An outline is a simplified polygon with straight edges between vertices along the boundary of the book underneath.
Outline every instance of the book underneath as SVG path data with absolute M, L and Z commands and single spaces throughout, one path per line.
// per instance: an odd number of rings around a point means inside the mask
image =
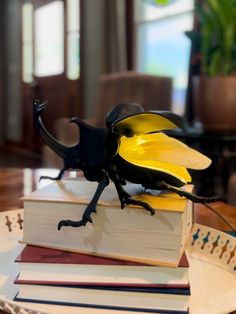
M 19 265 L 20 271 L 15 283 L 18 284 L 28 284 L 53 285 L 89 287 L 110 287 L 138 289 L 150 289 L 154 288 L 155 291 L 180 294 L 189 294 L 188 260 L 184 252 L 178 267 L 173 268 L 160 266 L 153 266 L 135 262 L 102 257 L 85 254 L 70 252 L 27 245 L 15 260 Z
M 53 286 L 27 285 L 22 284 L 19 292 L 15 298 L 16 301 L 30 302 L 77 306 L 82 307 L 125 310 L 146 312 L 151 313 L 188 313 L 189 301 L 189 295 L 179 295 L 132 291 L 122 291 L 115 289 L 97 289 L 56 286 L 58 287 Z
M 139 185 L 127 184 L 124 189 L 134 198 L 146 202 L 155 209 L 155 215 L 151 216 L 149 212 L 138 206 L 129 206 L 121 211 L 119 200 L 113 183 L 109 184 L 103 192 L 97 205 L 97 213 L 92 215 L 93 223 L 89 223 L 85 226 L 80 228 L 64 227 L 58 232 L 57 228 L 58 222 L 65 219 L 75 220 L 76 221 L 81 219 L 85 209 L 96 191 L 97 183 L 84 180 L 72 179 L 65 179 L 58 182 L 54 182 L 38 190 L 23 198 L 24 210 L 24 223 L 23 242 L 28 244 L 84 253 L 134 261 L 154 265 L 177 266 L 184 250 L 185 241 L 192 227 L 192 202 L 173 193 L 162 193 L 158 191 L 145 191 Z M 192 186 L 186 186 L 185 190 L 192 191 Z

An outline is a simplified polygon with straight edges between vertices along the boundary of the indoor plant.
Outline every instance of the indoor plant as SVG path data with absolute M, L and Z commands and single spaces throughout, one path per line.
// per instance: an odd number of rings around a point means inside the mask
M 200 58 L 200 71 L 199 76 L 193 78 L 193 92 L 195 120 L 199 121 L 205 129 L 216 130 L 236 130 L 236 37 L 236 0 L 206 0 L 195 2 L 196 14 L 196 18 L 199 24 L 199 31 L 190 31 L 185 33 L 191 40 L 195 51 L 199 52 Z

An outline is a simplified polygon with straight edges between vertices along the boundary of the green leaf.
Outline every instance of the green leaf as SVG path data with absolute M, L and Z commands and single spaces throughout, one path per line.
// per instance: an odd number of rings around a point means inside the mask
M 155 3 L 158 5 L 166 5 L 170 3 L 172 1 L 168 0 L 155 0 Z
M 200 51 L 202 59 L 201 60 L 202 70 L 204 73 L 208 73 L 212 75 L 221 74 L 229 74 L 235 71 L 235 54 L 236 32 L 236 0 L 205 0 L 200 3 L 196 1 L 196 15 L 200 24 L 200 45 L 197 46 L 196 40 L 197 36 L 190 33 L 186 34 Z
M 208 68 L 208 72 L 207 74 L 211 76 L 219 74 L 223 74 L 221 68 L 221 54 L 219 49 L 215 49 L 211 56 L 211 60 L 210 60 Z

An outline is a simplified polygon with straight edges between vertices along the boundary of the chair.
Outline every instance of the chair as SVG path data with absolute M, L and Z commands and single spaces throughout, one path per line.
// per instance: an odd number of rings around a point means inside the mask
M 172 79 L 168 77 L 163 77 L 147 74 L 143 74 L 133 71 L 126 71 L 117 73 L 101 75 L 98 80 L 97 87 L 97 101 L 94 110 L 94 117 L 87 122 L 95 126 L 101 127 L 105 125 L 105 117 L 107 112 L 115 105 L 121 103 L 128 103 L 126 102 L 139 103 L 146 110 L 171 110 L 172 94 Z M 54 128 L 57 139 L 66 145 L 72 145 L 78 138 L 78 133 L 74 125 L 70 126 L 66 122 L 69 118 L 60 118 L 55 123 Z M 43 167 L 61 167 L 62 165 L 60 158 L 47 147 L 43 147 Z
M 125 103 L 130 102 L 137 103 L 143 106 L 145 110 L 171 110 L 172 96 L 172 79 L 168 77 L 162 77 L 130 71 L 102 75 L 99 79 L 97 87 L 97 102 L 95 110 L 96 115 L 95 124 L 99 126 L 103 126 L 106 113 L 115 105 L 119 103 Z
M 232 205 L 235 206 L 236 206 L 236 173 L 232 173 L 228 181 L 227 186 L 227 202 Z

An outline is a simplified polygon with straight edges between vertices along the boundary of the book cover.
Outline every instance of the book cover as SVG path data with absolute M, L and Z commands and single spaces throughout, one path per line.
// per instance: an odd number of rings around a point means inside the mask
M 56 263 L 67 264 L 82 264 L 99 265 L 97 264 L 106 265 L 120 265 L 141 266 L 145 266 L 148 264 L 131 261 L 111 258 L 107 258 L 100 256 L 96 256 L 88 254 L 77 253 L 63 250 L 53 249 L 49 248 L 30 245 L 26 245 L 20 253 L 16 258 L 15 261 L 21 263 L 51 263 L 58 264 Z M 189 267 L 189 263 L 186 255 L 184 251 L 177 267 Z
M 104 190 L 97 206 L 97 213 L 93 215 L 93 223 L 79 228 L 65 227 L 58 231 L 56 226 L 61 219 L 80 220 L 97 187 L 97 183 L 81 180 L 69 179 L 53 183 L 35 192 L 24 198 L 24 227 L 23 242 L 28 244 L 48 247 L 121 259 L 136 261 L 153 265 L 177 266 L 184 249 L 185 240 L 191 228 L 192 222 L 192 202 L 173 193 L 160 193 L 160 191 L 144 191 L 139 185 L 129 184 L 124 188 L 134 197 L 149 203 L 155 210 L 155 215 L 151 216 L 149 212 L 140 207 L 129 207 L 121 210 L 116 191 L 112 183 Z M 189 186 L 185 189 L 192 190 Z
M 165 294 L 148 292 L 126 291 L 110 289 L 88 289 L 73 287 L 63 287 L 32 285 L 21 285 L 20 290 L 15 299 L 16 301 L 31 302 L 54 304 L 67 305 L 92 308 L 111 309 L 140 311 L 152 313 L 188 313 L 189 301 L 189 295 Z
M 140 263 L 116 259 L 107 258 L 85 254 L 71 252 L 60 250 L 51 249 L 27 245 L 22 251 L 15 261 L 19 263 L 20 267 L 20 273 L 15 283 L 20 284 L 25 283 L 40 284 L 94 286 L 104 286 L 129 287 L 161 288 L 165 289 L 170 288 L 176 289 L 181 288 L 189 289 L 188 272 L 188 262 L 185 254 L 183 254 L 179 267 L 173 268 L 147 265 Z

